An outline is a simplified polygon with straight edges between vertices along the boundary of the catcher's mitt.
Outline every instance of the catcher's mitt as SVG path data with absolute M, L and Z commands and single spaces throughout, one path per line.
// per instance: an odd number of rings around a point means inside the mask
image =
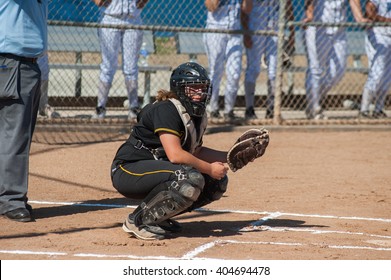
M 228 152 L 227 157 L 227 162 L 231 170 L 234 172 L 242 168 L 249 163 L 262 156 L 265 152 L 266 148 L 269 143 L 269 134 L 266 129 L 262 128 L 263 129 L 252 129 L 248 130 L 242 134 Z

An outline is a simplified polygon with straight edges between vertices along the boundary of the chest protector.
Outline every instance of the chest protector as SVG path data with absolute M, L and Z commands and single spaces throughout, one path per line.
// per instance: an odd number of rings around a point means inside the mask
M 205 114 L 203 115 L 198 132 L 193 121 L 183 105 L 181 103 L 179 100 L 172 98 L 168 99 L 174 104 L 183 122 L 185 129 L 185 137 L 181 141 L 181 145 L 186 148 L 186 150 L 192 154 L 195 152 L 196 148 L 202 145 L 202 138 L 206 129 L 207 125 L 207 115 Z

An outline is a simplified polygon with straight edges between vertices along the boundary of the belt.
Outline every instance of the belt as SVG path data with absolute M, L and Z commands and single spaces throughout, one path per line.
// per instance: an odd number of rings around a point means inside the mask
M 149 149 L 145 147 L 142 141 L 137 139 L 132 136 L 129 139 L 130 144 L 131 144 L 135 147 L 133 148 L 140 149 L 144 148 L 149 150 Z
M 139 150 L 144 149 L 145 149 L 151 153 L 156 160 L 166 159 L 168 160 L 167 156 L 162 146 L 155 149 L 150 148 L 146 147 L 142 141 L 137 139 L 132 136 L 131 136 L 129 140 L 129 143 L 133 145 L 133 147 Z
M 0 56 L 24 62 L 32 63 L 36 63 L 38 58 L 33 58 L 20 56 L 8 53 L 0 53 Z

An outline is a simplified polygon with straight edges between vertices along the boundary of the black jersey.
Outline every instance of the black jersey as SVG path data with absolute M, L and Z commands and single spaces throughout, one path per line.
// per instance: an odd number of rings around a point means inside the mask
M 178 136 L 182 140 L 185 135 L 185 127 L 177 109 L 171 101 L 167 100 L 150 104 L 143 108 L 138 117 L 138 123 L 136 123 L 129 138 L 119 149 L 114 159 L 123 162 L 132 162 L 141 160 L 154 159 L 154 158 L 151 152 L 144 148 L 139 149 L 135 148 L 133 144 L 130 143 L 130 139 L 134 138 L 141 141 L 146 148 L 154 149 L 162 147 L 159 136 L 159 132 L 164 132 L 171 133 Z

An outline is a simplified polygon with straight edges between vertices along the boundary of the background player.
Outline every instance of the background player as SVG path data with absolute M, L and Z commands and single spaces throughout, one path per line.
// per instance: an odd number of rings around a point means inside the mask
M 104 118 L 106 114 L 106 105 L 109 93 L 118 63 L 118 56 L 120 47 L 122 52 L 122 69 L 125 80 L 125 84 L 129 102 L 129 111 L 128 118 L 134 121 L 139 110 L 138 97 L 138 67 L 137 63 L 142 42 L 143 34 L 142 30 L 134 30 L 128 29 L 124 30 L 111 28 L 99 28 L 99 35 L 102 58 L 100 77 L 98 89 L 98 100 L 95 118 Z M 128 24 L 137 25 L 141 25 L 142 21 L 140 16 L 142 9 L 149 0 L 93 0 L 101 9 L 102 15 L 101 24 L 113 24 L 124 25 Z
M 359 117 L 362 118 L 387 118 L 387 114 L 383 111 L 387 94 L 390 88 L 391 82 L 391 27 L 380 27 L 374 27 L 369 30 L 368 31 L 366 39 L 366 50 L 368 58 L 368 63 L 370 67 L 368 77 L 363 90 L 361 106 Z M 386 0 L 382 1 L 376 0 L 367 1 L 366 8 L 366 12 L 369 19 L 378 22 L 391 22 L 391 0 Z M 373 98 L 375 103 L 375 108 L 371 117 L 369 107 Z
M 321 101 L 326 95 L 328 91 L 340 81 L 345 73 L 347 56 L 347 41 L 344 27 L 321 27 L 310 26 L 305 29 L 305 44 L 307 53 L 308 67 L 306 74 L 306 87 L 307 103 L 306 114 L 308 119 L 323 119 L 327 118 L 323 113 Z M 305 7 L 306 9 L 304 22 L 308 22 L 313 21 L 327 23 L 341 23 L 346 21 L 347 4 L 348 0 L 305 0 Z M 356 21 L 359 22 L 369 22 L 363 17 L 359 0 L 350 0 L 349 3 Z
M 238 34 L 233 34 L 211 33 L 206 32 L 204 35 L 204 41 L 206 52 L 208 59 L 209 68 L 212 85 L 212 95 L 209 109 L 211 118 L 216 119 L 222 119 L 219 110 L 219 96 L 221 80 L 225 69 L 226 81 L 227 81 L 224 93 L 224 116 L 226 121 L 230 122 L 235 121 L 236 117 L 233 111 L 239 87 L 239 81 L 242 69 L 242 35 Z M 240 18 L 241 12 L 250 13 L 252 6 L 252 0 L 206 0 L 205 4 L 208 10 L 206 25 L 206 29 L 216 29 L 237 30 L 241 29 L 241 25 Z
M 49 118 L 58 118 L 62 115 L 55 111 L 53 107 L 49 105 L 48 100 L 49 75 L 50 70 L 49 67 L 49 63 L 48 54 L 46 51 L 45 54 L 42 56 L 38 58 L 37 62 L 41 71 L 41 93 L 38 112 L 40 116 L 43 116 Z
M 256 35 L 252 35 L 245 34 L 243 40 L 247 58 L 247 65 L 245 75 L 245 81 L 244 85 L 246 105 L 245 118 L 249 120 L 257 118 L 254 111 L 254 97 L 256 81 L 261 71 L 261 61 L 262 55 L 265 55 L 268 74 L 267 91 L 268 91 L 266 107 L 266 114 L 265 118 L 269 119 L 274 117 L 273 116 L 276 70 L 277 66 L 277 36 Z M 253 0 L 253 8 L 250 15 L 242 14 L 242 24 L 244 29 L 255 30 L 278 31 L 279 4 L 280 0 Z M 294 27 L 292 26 L 290 29 L 287 50 L 294 52 Z M 294 20 L 292 2 L 288 0 L 286 7 L 286 16 L 287 20 Z

